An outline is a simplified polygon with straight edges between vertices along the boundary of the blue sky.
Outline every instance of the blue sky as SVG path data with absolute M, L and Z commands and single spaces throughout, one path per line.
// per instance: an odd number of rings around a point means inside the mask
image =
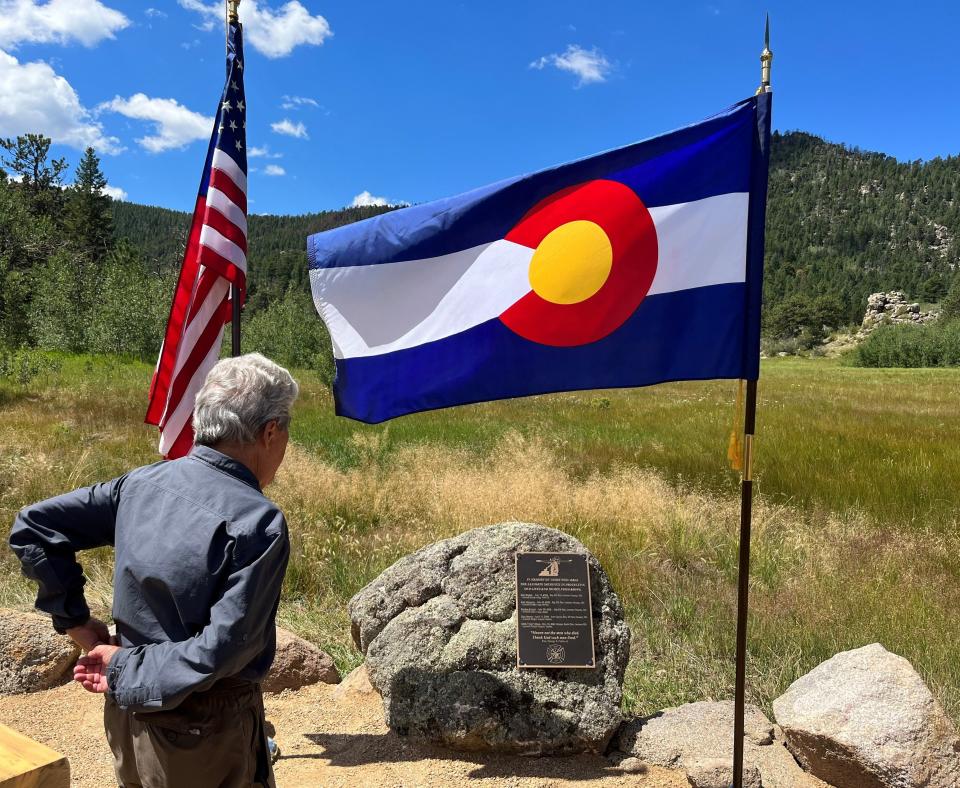
M 804 131 L 910 161 L 960 153 L 960 73 L 954 51 L 960 16 L 956 3 L 765 3 L 730 0 L 660 3 L 615 0 L 458 3 L 421 0 L 408 3 L 244 0 L 240 7 L 247 43 L 248 144 L 251 155 L 250 210 L 257 213 L 301 213 L 341 207 L 363 199 L 421 202 L 620 145 L 698 120 L 752 93 L 758 83 L 764 11 L 771 12 L 775 128 Z M 182 209 L 192 206 L 224 72 L 222 3 L 205 0 L 0 0 L 0 137 L 39 130 L 55 139 L 55 151 L 75 165 L 84 144 L 94 143 L 111 186 L 131 201 Z

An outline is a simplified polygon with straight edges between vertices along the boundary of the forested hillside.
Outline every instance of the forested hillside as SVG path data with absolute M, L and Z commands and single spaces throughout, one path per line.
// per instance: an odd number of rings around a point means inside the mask
M 384 207 L 348 207 L 343 209 L 293 216 L 253 215 L 248 218 L 249 297 L 248 307 L 252 312 L 263 308 L 286 292 L 290 285 L 304 292 L 309 290 L 305 246 L 308 235 L 374 216 L 391 209 Z M 179 259 L 183 252 L 191 217 L 189 213 L 125 202 L 114 202 L 112 207 L 116 235 L 138 248 L 146 259 L 167 262 Z
M 960 158 L 937 159 L 927 162 L 900 163 L 890 156 L 847 148 L 805 133 L 797 132 L 773 135 L 769 187 L 764 301 L 769 313 L 791 295 L 809 299 L 819 296 L 835 296 L 841 310 L 835 319 L 844 324 L 862 319 L 867 295 L 882 290 L 904 290 L 913 300 L 936 302 L 948 292 L 960 259 Z
M 960 161 L 957 157 L 905 164 L 882 154 L 862 152 L 796 132 L 773 137 L 768 208 L 764 326 L 765 336 L 795 348 L 812 347 L 824 337 L 825 329 L 860 322 L 867 295 L 879 290 L 903 289 L 912 300 L 938 302 L 960 305 Z M 64 350 L 126 353 L 150 359 L 158 349 L 190 220 L 188 213 L 110 200 L 101 193 L 106 184 L 95 151 L 87 149 L 70 182 L 67 161 L 49 159 L 50 140 L 38 135 L 0 141 L 0 347 L 39 347 Z M 367 206 L 296 216 L 251 216 L 249 222 L 249 297 L 244 313 L 244 348 L 261 350 L 288 364 L 329 365 L 330 343 L 310 301 L 304 239 L 310 234 L 381 213 L 389 208 Z
M 866 298 L 872 291 L 899 289 L 918 301 L 937 301 L 947 293 L 960 257 L 960 157 L 921 163 L 901 163 L 889 156 L 850 149 L 799 131 L 773 136 L 768 208 L 765 303 L 770 309 L 791 296 L 807 301 L 830 295 L 826 316 L 834 323 L 858 322 L 863 314 Z M 251 216 L 250 261 L 255 308 L 285 290 L 290 283 L 306 288 L 305 239 L 308 234 L 370 216 L 385 209 L 351 208 L 301 216 Z M 119 202 L 113 206 L 117 234 L 140 248 L 149 257 L 165 257 L 179 250 L 190 219 L 187 214 Z

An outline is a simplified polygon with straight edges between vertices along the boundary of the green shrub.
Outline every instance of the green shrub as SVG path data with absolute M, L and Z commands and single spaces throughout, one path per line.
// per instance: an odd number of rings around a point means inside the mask
M 62 369 L 62 364 L 59 359 L 49 354 L 34 350 L 25 349 L 11 350 L 0 349 L 0 377 L 21 386 L 25 386 L 41 375 L 48 377 L 56 374 Z
M 90 305 L 85 321 L 84 348 L 90 352 L 132 356 L 144 360 L 153 361 L 158 354 L 169 313 L 173 282 L 172 271 L 167 277 L 150 272 L 141 264 L 138 254 L 122 244 L 107 256 L 98 280 L 96 294 Z
M 765 310 L 763 325 L 764 338 L 769 343 L 781 345 L 775 352 L 786 352 L 792 354 L 813 348 L 825 340 L 828 328 L 841 325 L 843 311 L 839 301 L 835 296 L 828 295 L 812 298 L 802 294 L 794 294 Z
M 942 317 L 949 320 L 960 318 L 960 276 L 956 276 L 954 281 L 948 292 L 943 299 L 941 303 Z
M 273 302 L 267 308 L 255 313 L 245 325 L 242 337 L 242 348 L 244 352 L 259 352 L 285 366 L 315 369 L 326 383 L 332 382 L 334 368 L 331 342 L 325 326 L 316 311 L 309 295 L 291 288 L 282 299 Z
M 869 367 L 931 367 L 960 366 L 960 319 L 946 322 L 939 321 L 922 325 L 896 324 L 882 326 L 875 330 L 858 348 L 852 361 L 858 366 Z

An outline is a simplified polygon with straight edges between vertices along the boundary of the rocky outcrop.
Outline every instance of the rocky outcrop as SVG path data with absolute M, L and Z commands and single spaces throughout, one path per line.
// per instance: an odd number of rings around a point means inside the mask
M 72 668 L 80 654 L 80 649 L 69 637 L 57 635 L 48 617 L 32 613 L 24 613 L 0 608 L 0 696 L 48 689 L 70 679 Z
M 319 683 L 337 684 L 341 679 L 332 657 L 313 644 L 278 626 L 276 631 L 277 643 L 276 655 L 269 672 L 262 685 L 264 691 L 277 693 L 285 689 L 298 689 L 304 686 Z
M 667 709 L 647 717 L 636 719 L 624 724 L 614 742 L 616 749 L 609 757 L 617 764 L 632 759 L 649 764 L 685 770 L 692 785 L 702 788 L 726 788 L 731 784 L 734 717 L 733 701 L 715 702 L 704 701 Z M 776 728 L 757 707 L 748 704 L 745 709 L 744 770 L 744 785 L 768 788 L 811 788 L 823 786 L 821 781 L 805 773 L 777 736 Z
M 918 303 L 909 303 L 905 293 L 898 291 L 873 293 L 867 299 L 867 306 L 858 337 L 862 338 L 881 325 L 892 323 L 911 323 L 916 324 L 925 323 L 937 319 L 939 312 L 922 312 Z
M 810 772 L 834 785 L 873 788 L 949 788 L 960 785 L 960 739 L 950 720 L 907 660 L 885 650 L 879 643 L 835 655 L 792 684 L 772 705 L 790 750 Z
M 602 752 L 621 721 L 622 683 L 629 655 L 630 635 L 620 602 L 600 564 L 579 541 L 559 531 L 533 524 L 508 523 L 477 529 L 428 546 L 398 561 L 350 600 L 349 610 L 358 647 L 364 652 L 371 684 L 382 694 L 387 724 L 399 733 L 463 749 L 535 754 Z M 515 555 L 517 551 L 582 552 L 589 556 L 597 668 L 593 669 L 518 669 L 516 665 L 516 612 Z

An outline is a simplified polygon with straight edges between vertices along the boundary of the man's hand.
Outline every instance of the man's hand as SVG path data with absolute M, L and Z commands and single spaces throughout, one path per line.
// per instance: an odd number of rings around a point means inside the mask
M 104 693 L 108 690 L 107 677 L 107 668 L 114 655 L 121 649 L 117 646 L 101 644 L 94 647 L 86 655 L 80 657 L 74 669 L 74 679 L 87 690 L 94 693 Z
M 84 625 L 67 629 L 66 633 L 85 653 L 90 651 L 97 645 L 111 643 L 109 632 L 106 624 L 95 618 L 91 617 Z

